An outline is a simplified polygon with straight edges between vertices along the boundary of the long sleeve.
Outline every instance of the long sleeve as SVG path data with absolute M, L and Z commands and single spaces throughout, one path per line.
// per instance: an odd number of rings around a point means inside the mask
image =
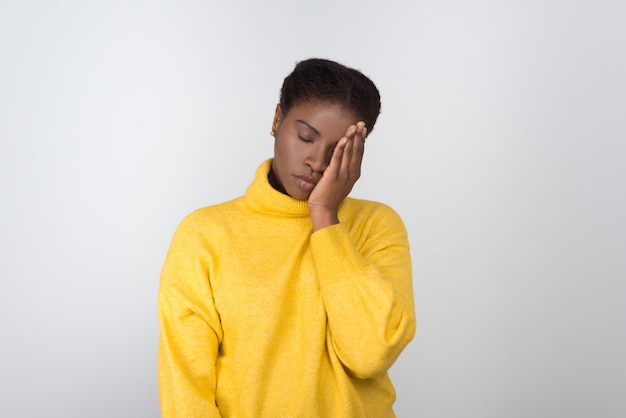
M 394 417 L 393 407 L 395 392 L 387 371 L 414 334 L 415 324 L 408 238 L 400 217 L 390 208 L 381 203 L 347 197 L 338 211 L 341 223 L 312 233 L 308 204 L 272 189 L 267 178 L 273 160 L 267 160 L 260 166 L 250 187 L 242 197 L 194 211 L 183 220 L 175 233 L 162 271 L 159 298 L 160 339 L 158 369 L 161 409 L 163 418 L 223 417 Z
M 386 373 L 401 352 L 414 336 L 415 322 L 410 253 L 406 231 L 400 217 L 391 209 L 382 205 L 381 213 L 373 214 L 371 222 L 352 235 L 349 227 L 341 223 L 317 231 L 311 237 L 311 244 L 324 305 L 327 313 L 332 346 L 343 365 L 353 376 L 364 379 L 379 376 Z
M 222 334 L 218 315 L 212 303 L 211 287 L 208 277 L 207 253 L 202 244 L 202 238 L 194 231 L 193 223 L 186 220 L 181 224 L 174 237 L 162 273 L 158 300 L 160 328 L 161 332 L 159 344 L 158 359 L 159 396 L 163 418 L 196 417 L 221 417 L 215 400 L 216 382 L 215 364 Z

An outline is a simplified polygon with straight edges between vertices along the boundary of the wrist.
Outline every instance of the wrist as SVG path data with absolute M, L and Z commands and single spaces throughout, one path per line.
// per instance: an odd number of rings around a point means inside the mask
M 314 232 L 325 227 L 334 225 L 339 223 L 338 215 L 337 210 L 330 209 L 326 208 L 314 207 L 309 207 L 312 224 Z

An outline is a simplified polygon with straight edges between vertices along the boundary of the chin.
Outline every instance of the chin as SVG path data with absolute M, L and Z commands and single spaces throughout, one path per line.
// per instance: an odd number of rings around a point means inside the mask
M 291 197 L 297 200 L 304 201 L 308 201 L 310 194 L 311 193 L 307 194 L 300 192 L 298 193 L 288 193 Z
M 301 201 L 308 201 L 309 197 L 310 196 L 307 195 L 303 196 L 292 196 L 293 198 L 298 200 Z

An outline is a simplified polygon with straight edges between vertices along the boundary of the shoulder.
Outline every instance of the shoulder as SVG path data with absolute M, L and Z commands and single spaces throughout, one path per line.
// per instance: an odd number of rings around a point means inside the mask
M 391 207 L 383 203 L 369 200 L 351 198 L 347 198 L 342 204 L 339 214 L 340 223 L 344 225 L 362 250 L 374 252 L 381 248 L 395 247 L 409 248 L 408 236 L 406 228 L 399 214 Z
M 383 203 L 369 200 L 350 198 L 345 199 L 340 208 L 339 217 L 341 222 L 347 225 L 353 234 L 364 234 L 370 237 L 377 237 L 381 238 L 387 236 L 406 237 L 407 233 L 405 225 L 399 214 L 391 207 Z
M 235 214 L 241 211 L 242 201 L 242 196 L 231 200 L 197 209 L 186 215 L 179 224 L 177 230 L 180 232 L 188 232 L 193 231 L 198 232 L 218 226 L 227 221 Z
M 383 203 L 364 199 L 360 199 L 348 197 L 344 201 L 340 209 L 346 216 L 352 219 L 363 218 L 371 218 L 373 217 L 379 220 L 386 220 L 396 222 L 402 222 L 402 221 L 398 213 L 391 207 Z

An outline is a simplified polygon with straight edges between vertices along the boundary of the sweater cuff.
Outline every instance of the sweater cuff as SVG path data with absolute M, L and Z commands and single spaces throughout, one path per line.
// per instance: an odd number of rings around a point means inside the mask
M 345 226 L 341 223 L 323 228 L 315 232 L 311 236 L 311 247 L 320 286 L 323 287 L 342 280 L 356 277 L 359 271 L 366 267 L 366 261 L 359 252 L 351 236 Z

